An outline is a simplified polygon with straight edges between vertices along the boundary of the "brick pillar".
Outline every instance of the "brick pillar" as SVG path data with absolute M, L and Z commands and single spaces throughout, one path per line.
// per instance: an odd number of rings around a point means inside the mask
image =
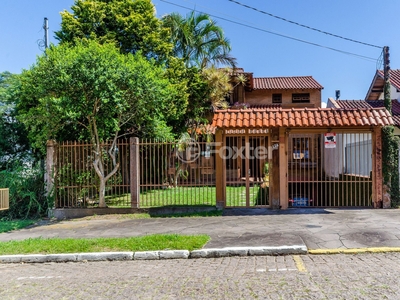
M 58 145 L 55 141 L 51 140 L 48 140 L 46 146 L 47 147 L 46 154 L 46 170 L 45 174 L 46 192 L 46 196 L 49 197 L 56 196 L 55 189 L 55 180 L 57 172 L 56 168 L 57 166 L 57 155 Z M 57 199 L 56 197 L 55 199 L 55 203 L 54 204 L 56 208 L 58 206 Z
M 285 133 L 286 128 L 279 128 L 279 167 L 280 179 L 279 183 L 280 187 L 280 203 L 281 209 L 287 209 L 288 207 L 288 182 L 287 171 L 288 165 L 287 150 L 287 140 L 286 131 Z
M 217 208 L 221 208 L 225 207 L 226 201 L 226 173 L 225 160 L 223 157 L 222 149 L 224 142 L 223 129 L 217 129 L 215 136 L 216 140 L 215 151 L 216 168 L 215 166 L 216 184 L 216 204 Z
M 136 137 L 131 137 L 130 140 L 130 181 L 131 203 L 131 208 L 138 208 L 140 204 L 140 168 L 139 149 L 140 145 L 139 144 L 139 139 Z

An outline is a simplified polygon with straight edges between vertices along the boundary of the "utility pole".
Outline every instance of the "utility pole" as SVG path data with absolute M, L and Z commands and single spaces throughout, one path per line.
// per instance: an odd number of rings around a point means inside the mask
M 390 47 L 386 46 L 383 49 L 383 58 L 384 78 L 384 104 L 387 110 L 388 110 L 391 114 L 392 110 L 390 91 L 390 59 L 389 48 Z
M 48 23 L 48 19 L 49 18 L 45 17 L 44 20 L 43 28 L 45 33 L 44 36 L 44 45 L 46 50 L 48 47 L 48 28 L 49 30 Z

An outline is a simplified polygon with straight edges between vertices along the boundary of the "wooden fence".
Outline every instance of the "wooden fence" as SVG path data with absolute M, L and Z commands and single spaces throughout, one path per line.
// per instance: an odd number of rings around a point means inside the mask
M 7 188 L 2 188 L 4 189 L 0 189 L 0 210 L 5 210 L 9 209 L 9 189 Z

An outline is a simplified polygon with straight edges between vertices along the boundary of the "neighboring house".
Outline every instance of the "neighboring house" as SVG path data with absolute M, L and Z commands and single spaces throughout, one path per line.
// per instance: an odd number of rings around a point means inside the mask
M 246 103 L 252 106 L 278 105 L 284 108 L 305 108 L 303 107 L 316 108 L 321 107 L 321 90 L 324 88 L 311 76 L 274 77 L 253 77 L 253 74 L 244 72 L 243 69 L 236 69 L 235 75 L 242 74 L 248 79 L 245 85 L 236 84 L 230 100 L 230 104 L 239 103 Z
M 361 109 L 380 108 L 384 108 L 384 72 L 381 70 L 377 70 L 364 100 L 335 100 L 329 97 L 327 107 L 330 107 L 340 109 Z M 389 70 L 390 80 L 390 94 L 392 109 L 392 118 L 394 122 L 394 135 L 400 136 L 400 69 Z M 361 145 L 364 141 L 358 141 L 356 145 L 365 150 L 366 145 Z M 372 172 L 372 169 L 369 165 L 368 167 Z M 400 171 L 400 162 L 399 164 L 399 173 Z
M 373 100 L 384 100 L 384 72 L 381 70 L 377 70 L 369 89 L 365 98 L 366 101 Z M 389 70 L 391 88 L 390 89 L 390 93 L 391 99 L 395 99 L 400 101 L 400 69 Z

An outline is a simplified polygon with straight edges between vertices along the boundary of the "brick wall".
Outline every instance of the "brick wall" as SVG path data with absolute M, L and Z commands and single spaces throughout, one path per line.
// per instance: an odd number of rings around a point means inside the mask
M 268 105 L 275 104 L 272 101 L 272 94 L 282 94 L 282 107 L 287 108 L 296 107 L 294 108 L 311 107 L 321 107 L 321 91 L 314 89 L 294 89 L 292 90 L 254 90 L 250 92 L 246 92 L 244 102 L 254 105 Z M 292 94 L 296 94 L 299 93 L 310 93 L 310 103 L 292 103 Z

